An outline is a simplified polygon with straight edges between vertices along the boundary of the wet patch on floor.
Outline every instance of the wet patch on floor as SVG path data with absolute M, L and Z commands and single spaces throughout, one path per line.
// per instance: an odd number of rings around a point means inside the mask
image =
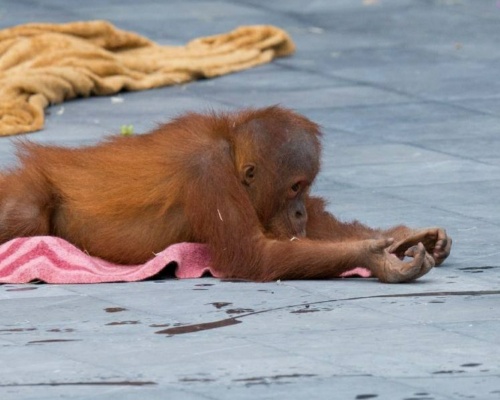
M 119 312 L 128 311 L 126 308 L 118 307 L 109 307 L 104 309 L 104 311 L 108 313 L 115 313 Z
M 213 382 L 216 380 L 212 378 L 196 377 L 185 377 L 187 378 L 183 378 L 179 379 L 179 382 L 186 383 L 206 383 Z
M 11 328 L 7 329 L 0 329 L 0 333 L 11 333 L 24 332 L 35 331 L 38 329 L 36 328 Z
M 155 332 L 157 334 L 163 334 L 169 336 L 197 332 L 208 330 L 215 329 L 238 324 L 242 322 L 234 318 L 225 319 L 206 323 L 193 324 L 191 325 L 183 325 L 165 329 Z
M 25 286 L 27 287 L 23 287 L 7 289 L 5 290 L 9 292 L 18 291 L 26 291 L 35 290 L 39 288 L 35 286 Z
M 231 315 L 232 314 L 241 314 L 250 313 L 255 311 L 254 309 L 240 308 L 236 308 L 234 309 L 230 309 L 226 310 L 226 313 Z
M 270 376 L 264 376 L 234 379 L 233 382 L 238 383 L 243 383 L 247 386 L 259 385 L 282 384 L 291 383 L 294 379 L 303 378 L 308 378 L 318 376 L 315 374 L 300 374 L 286 374 Z
M 440 370 L 438 371 L 432 372 L 432 374 L 450 374 L 459 374 L 467 372 L 463 370 Z
M 87 382 L 54 382 L 32 383 L 22 383 L 0 384 L 0 387 L 26 387 L 49 386 L 112 386 L 140 386 L 155 385 L 158 383 L 151 381 L 89 381 Z
M 214 306 L 215 308 L 220 309 L 227 306 L 232 305 L 232 303 L 228 302 L 212 302 L 214 303 L 209 303 L 209 304 Z
M 468 273 L 482 273 L 488 270 L 500 268 L 500 267 L 496 266 L 479 266 L 477 267 L 467 267 L 459 268 L 457 269 Z
M 311 313 L 318 312 L 322 310 L 315 308 L 305 308 L 297 310 L 289 312 L 293 314 L 298 314 Z
M 43 340 L 40 340 L 30 341 L 27 343 L 28 345 L 37 344 L 57 343 L 68 342 L 83 341 L 80 339 L 47 339 Z

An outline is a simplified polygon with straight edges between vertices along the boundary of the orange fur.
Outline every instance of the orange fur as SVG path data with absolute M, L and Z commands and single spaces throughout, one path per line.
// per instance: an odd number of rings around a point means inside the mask
M 427 272 L 438 258 L 438 251 L 448 254 L 451 241 L 437 227 L 423 233 L 402 226 L 385 231 L 371 229 L 356 222 L 348 224 L 339 221 L 326 211 L 323 200 L 309 196 L 309 190 L 319 170 L 320 134 L 318 126 L 301 115 L 277 106 L 224 114 L 186 114 L 146 134 L 129 137 L 115 136 L 95 146 L 74 149 L 24 143 L 19 148 L 20 167 L 3 175 L 0 182 L 0 243 L 19 236 L 56 234 L 94 255 L 112 261 L 127 264 L 144 262 L 169 245 L 184 241 L 206 242 L 212 250 L 215 268 L 222 276 L 254 280 L 314 278 L 330 278 L 358 265 L 368 267 L 380 280 L 389 282 L 411 280 Z M 399 256 L 410 255 L 413 260 L 404 264 L 388 251 L 393 242 L 389 237 L 400 241 L 393 252 Z M 416 245 L 423 241 L 432 257 Z

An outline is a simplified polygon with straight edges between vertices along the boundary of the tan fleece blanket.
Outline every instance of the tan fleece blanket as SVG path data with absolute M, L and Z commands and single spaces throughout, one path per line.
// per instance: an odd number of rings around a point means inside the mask
M 193 40 L 183 46 L 161 46 L 137 34 L 121 30 L 106 21 L 90 21 L 62 24 L 28 24 L 0 30 L 0 136 L 11 135 L 39 130 L 44 126 L 44 107 L 79 96 L 108 95 L 124 90 L 140 90 L 182 83 L 202 77 L 209 78 L 241 70 L 269 62 L 274 58 L 291 54 L 294 50 L 294 45 L 287 33 L 273 26 L 244 26 L 227 33 Z

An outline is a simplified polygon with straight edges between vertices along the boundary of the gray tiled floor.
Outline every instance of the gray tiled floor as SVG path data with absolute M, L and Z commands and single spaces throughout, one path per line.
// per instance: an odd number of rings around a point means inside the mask
M 86 286 L 10 285 L 0 286 L 0 399 L 274 399 L 500 399 L 500 208 L 500 79 L 500 6 L 494 0 L 315 0 L 261 1 L 257 0 L 185 1 L 121 1 L 1 0 L 0 27 L 35 21 L 59 22 L 103 18 L 165 44 L 181 44 L 194 37 L 222 32 L 241 24 L 272 23 L 289 30 L 299 47 L 296 55 L 259 68 L 212 80 L 145 92 L 120 94 L 121 104 L 106 98 L 79 99 L 51 108 L 44 131 L 28 135 L 32 141 L 73 145 L 92 143 L 130 123 L 140 132 L 185 110 L 229 109 L 278 103 L 298 110 L 324 126 L 324 161 L 315 191 L 331 200 L 330 209 L 344 219 L 357 218 L 369 224 L 384 226 L 402 222 L 417 226 L 444 225 L 456 241 L 450 261 L 414 284 L 385 285 L 369 280 L 300 281 L 259 284 L 203 279 Z M 14 162 L 12 139 L 0 138 L 0 162 L 3 167 Z

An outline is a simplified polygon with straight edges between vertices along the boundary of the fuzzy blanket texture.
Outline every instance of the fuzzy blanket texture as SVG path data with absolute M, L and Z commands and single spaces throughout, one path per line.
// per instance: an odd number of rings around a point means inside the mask
M 51 104 L 59 103 L 69 99 L 94 95 L 109 95 L 124 90 L 135 91 L 182 83 L 201 78 L 210 78 L 238 71 L 269 62 L 274 58 L 291 54 L 296 47 L 286 32 L 274 26 L 242 26 L 230 32 L 192 40 L 184 46 L 161 46 L 140 35 L 119 29 L 107 21 L 86 21 L 61 24 L 46 24 L 40 23 L 26 24 L 0 30 L 0 136 L 13 135 L 42 129 L 44 122 L 44 109 Z
M 14 284 L 41 281 L 54 284 L 76 284 L 138 281 L 157 276 L 166 269 L 172 268 L 177 278 L 199 278 L 206 274 L 216 277 L 222 276 L 211 266 L 210 253 L 205 245 L 193 243 L 181 243 L 170 246 L 145 263 L 140 265 L 125 266 L 111 263 L 87 254 L 61 238 L 46 236 L 18 238 L 0 245 L 0 283 L 7 283 Z M 363 268 L 356 268 L 340 275 L 340 277 L 349 277 L 353 276 L 370 277 L 371 272 Z

